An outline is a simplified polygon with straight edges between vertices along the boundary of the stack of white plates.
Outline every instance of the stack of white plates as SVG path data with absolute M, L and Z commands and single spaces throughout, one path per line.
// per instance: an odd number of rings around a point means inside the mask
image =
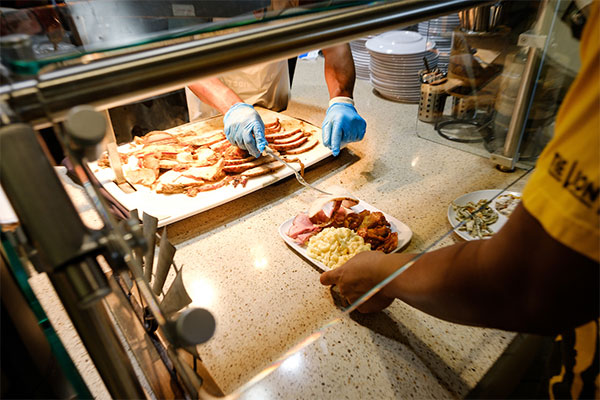
M 366 41 L 372 38 L 374 36 L 370 36 L 351 41 L 350 44 L 351 49 L 355 67 L 356 75 L 358 79 L 366 80 L 370 80 L 370 56 L 365 46 Z
M 444 71 L 447 71 L 452 43 L 452 31 L 461 24 L 457 13 L 445 16 L 419 23 L 418 28 L 419 33 L 428 39 L 435 41 L 439 55 L 438 68 Z
M 420 100 L 420 84 L 419 71 L 425 69 L 424 58 L 426 58 L 430 68 L 437 67 L 438 55 L 434 52 L 435 42 L 426 40 L 423 36 L 418 33 L 410 31 L 390 31 L 369 40 L 365 44 L 371 56 L 370 67 L 372 85 L 383 97 L 398 101 L 416 103 Z

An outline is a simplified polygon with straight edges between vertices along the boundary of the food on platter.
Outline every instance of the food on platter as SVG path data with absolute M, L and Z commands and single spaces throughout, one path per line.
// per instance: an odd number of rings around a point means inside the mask
M 522 197 L 512 194 L 508 194 L 501 195 L 495 200 L 494 208 L 501 214 L 508 217 L 514 210 L 519 203 Z
M 371 245 L 365 243 L 363 238 L 350 229 L 342 227 L 340 228 L 330 227 L 324 229 L 309 239 L 307 247 L 307 254 L 311 257 L 321 262 L 326 266 L 331 269 L 339 267 L 359 252 L 371 250 Z
M 191 128 L 187 129 L 177 129 L 177 134 L 163 131 L 152 131 L 142 137 L 137 137 L 130 143 L 119 148 L 119 155 L 126 179 L 132 184 L 145 186 L 160 194 L 172 194 L 183 193 L 193 198 L 198 192 L 213 190 L 230 184 L 245 186 L 249 179 L 275 172 L 284 167 L 282 163 L 266 154 L 254 159 L 248 152 L 233 145 L 227 140 L 222 129 L 205 130 Z M 277 152 L 285 161 L 299 164 L 302 174 L 305 166 L 296 155 L 308 152 L 318 144 L 315 132 L 302 122 L 273 118 L 265 124 L 266 138 L 271 149 Z M 97 162 L 99 168 L 110 168 L 108 156 L 105 152 Z
M 296 243 L 302 246 L 306 246 L 311 238 L 327 228 L 345 228 L 362 238 L 365 245 L 369 245 L 371 250 L 378 250 L 387 253 L 394 251 L 398 245 L 398 232 L 392 232 L 390 224 L 381 212 L 368 210 L 356 211 L 352 208 L 358 205 L 359 200 L 344 190 L 333 190 L 335 194 L 318 197 L 309 207 L 308 212 L 300 212 L 293 220 L 287 234 Z
M 487 199 L 482 199 L 475 203 L 469 201 L 465 206 L 458 205 L 453 202 L 452 206 L 456 214 L 456 220 L 459 222 L 466 220 L 466 223 L 461 226 L 458 230 L 465 231 L 471 236 L 479 239 L 490 236 L 494 233 L 490 226 L 498 220 L 498 213 L 486 204 L 490 201 Z

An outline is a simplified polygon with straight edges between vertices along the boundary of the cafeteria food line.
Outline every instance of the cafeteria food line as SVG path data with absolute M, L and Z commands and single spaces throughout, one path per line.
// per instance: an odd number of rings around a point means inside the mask
M 339 395 L 441 397 L 464 397 L 481 379 L 509 344 L 514 333 L 461 326 L 439 320 L 398 302 L 377 316 L 343 315 L 333 293 L 319 284 L 319 270 L 288 247 L 278 234 L 278 225 L 308 206 L 313 196 L 293 179 L 289 178 L 255 192 L 168 226 L 169 238 L 177 248 L 175 260 L 183 269 L 184 284 L 195 305 L 209 309 L 218 321 L 215 335 L 208 343 L 197 347 L 203 363 L 224 393 L 233 393 L 295 345 L 332 320 L 341 320 L 325 330 L 322 337 L 289 359 L 297 361 L 297 367 L 290 369 L 291 361 L 243 393 L 279 393 L 280 398 L 328 397 L 330 391 Z M 515 179 L 515 175 L 498 172 L 486 159 L 419 138 L 413 129 L 418 106 L 398 103 L 378 97 L 367 82 L 358 81 L 355 90 L 357 108 L 363 112 L 368 122 L 368 132 L 364 141 L 350 145 L 338 158 L 329 158 L 306 171 L 307 179 L 321 187 L 341 185 L 357 196 L 407 224 L 414 234 L 406 251 L 420 251 L 450 229 L 445 213 L 450 202 L 460 195 L 477 189 L 502 188 Z M 312 78 L 322 67 L 322 60 L 300 62 L 297 67 L 292 100 L 285 114 L 314 123 L 321 119 L 327 105 L 313 101 L 325 87 Z M 462 240 L 452 235 L 441 242 L 439 246 Z M 520 182 L 510 190 L 519 191 L 524 182 Z M 291 383 L 301 386 L 290 391 Z M 346 384 L 350 376 L 353 385 Z

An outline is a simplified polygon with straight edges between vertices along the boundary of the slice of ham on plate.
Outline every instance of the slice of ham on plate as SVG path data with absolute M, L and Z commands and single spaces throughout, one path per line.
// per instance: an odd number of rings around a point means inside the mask
M 300 244 L 305 244 L 308 239 L 315 234 L 319 232 L 321 228 L 313 223 L 308 217 L 307 213 L 300 213 L 293 219 L 292 224 L 289 229 L 287 233 L 288 236 L 293 239 Z

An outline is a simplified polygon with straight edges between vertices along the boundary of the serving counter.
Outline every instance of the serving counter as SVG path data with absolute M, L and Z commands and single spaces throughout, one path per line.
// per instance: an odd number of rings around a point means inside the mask
M 278 228 L 286 220 L 307 208 L 315 196 L 289 176 L 284 180 L 225 204 L 167 226 L 168 236 L 177 249 L 174 261 L 182 268 L 184 285 L 195 305 L 210 310 L 216 318 L 217 326 L 213 339 L 197 348 L 203 364 L 223 393 L 248 398 L 308 399 L 313 398 L 463 398 L 474 388 L 511 342 L 515 333 L 459 325 L 436 319 L 397 300 L 383 312 L 373 314 L 345 313 L 341 301 L 335 292 L 319 283 L 320 270 L 293 250 L 279 237 Z M 378 97 L 368 81 L 357 80 L 355 90 L 356 107 L 367 122 L 367 133 L 363 141 L 349 145 L 337 158 L 329 157 L 306 171 L 306 179 L 317 187 L 342 186 L 358 197 L 404 222 L 413 232 L 412 240 L 403 252 L 420 252 L 432 245 L 440 247 L 464 240 L 453 233 L 445 237 L 451 228 L 447 218 L 448 204 L 463 194 L 482 189 L 504 189 L 515 181 L 510 190 L 521 191 L 527 178 L 522 169 L 512 173 L 499 172 L 487 159 L 417 137 L 415 130 L 417 105 L 397 103 Z M 328 95 L 322 76 L 322 59 L 298 62 L 289 108 L 283 113 L 319 126 L 325 114 Z M 68 189 L 82 209 L 89 210 L 77 189 L 71 184 Z M 83 217 L 89 221 L 94 219 L 94 213 L 88 211 Z

